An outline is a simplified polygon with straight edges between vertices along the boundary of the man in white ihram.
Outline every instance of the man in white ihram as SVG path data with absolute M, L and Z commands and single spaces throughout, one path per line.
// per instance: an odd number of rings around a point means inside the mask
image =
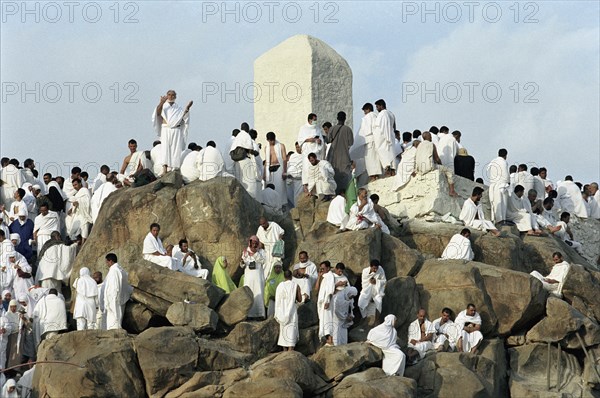
M 408 334 L 408 347 L 413 349 L 412 353 L 409 353 L 409 360 L 416 361 L 424 358 L 427 352 L 434 349 L 433 341 L 435 336 L 435 329 L 432 322 L 427 319 L 427 314 L 425 309 L 419 309 L 416 320 L 409 325 Z M 413 353 L 417 353 L 419 358 Z
M 497 223 L 505 220 L 509 197 L 509 193 L 508 189 L 510 185 L 510 178 L 508 166 L 506 159 L 508 153 L 506 149 L 500 149 L 498 152 L 498 157 L 491 161 L 487 168 L 487 174 L 490 181 L 489 194 L 490 203 L 492 208 L 491 215 L 492 222 Z
M 481 328 L 481 316 L 476 311 L 475 304 L 469 303 L 466 309 L 460 312 L 457 316 L 454 322 L 462 331 L 457 343 L 457 350 L 460 352 L 464 352 L 475 353 L 478 347 L 483 340 L 483 336 L 480 330 Z
M 384 296 L 384 289 L 387 281 L 383 267 L 380 266 L 379 260 L 373 258 L 370 262 L 369 267 L 363 269 L 361 277 L 362 289 L 358 301 L 358 306 L 363 318 L 370 316 L 376 315 L 376 312 L 382 313 L 382 300 Z
M 150 231 L 145 238 L 143 244 L 143 258 L 160 266 L 175 271 L 181 270 L 176 260 L 168 254 L 163 245 L 161 240 L 158 236 L 160 229 L 160 225 L 156 223 L 152 223 L 150 227 Z
M 107 275 L 103 283 L 103 299 L 104 309 L 106 313 L 106 326 L 107 330 L 116 329 L 120 329 L 126 303 L 129 299 L 134 288 L 128 284 L 128 273 L 118 264 L 117 256 L 113 253 L 110 253 L 105 256 L 106 263 L 109 268 Z
M 280 283 L 277 287 L 275 297 L 275 319 L 280 325 L 278 345 L 282 347 L 284 351 L 293 351 L 299 337 L 297 307 L 297 303 L 302 301 L 300 289 L 296 283 L 292 279 L 292 272 L 287 269 L 284 273 L 285 281 Z
M 373 132 L 373 136 L 381 164 L 386 176 L 395 175 L 394 162 L 396 156 L 395 149 L 395 129 L 396 125 L 395 116 L 391 112 L 386 109 L 386 104 L 384 100 L 380 99 L 374 103 L 378 112 L 375 124 L 375 128 Z
M 272 221 L 269 222 L 263 215 L 259 220 L 259 226 L 257 230 L 256 235 L 264 246 L 266 257 L 266 262 L 264 268 L 264 273 L 265 281 L 269 276 L 273 268 L 273 265 L 276 259 L 272 254 L 273 248 L 276 242 L 283 239 L 283 236 L 285 232 L 278 224 Z
M 309 168 L 311 164 L 308 159 L 309 154 L 314 154 L 318 160 L 323 159 L 324 155 L 324 147 L 322 130 L 317 123 L 317 115 L 313 113 L 308 115 L 307 123 L 300 128 L 297 142 L 301 148 L 301 152 L 303 159 L 302 166 L 303 164 L 302 175 L 302 184 L 306 187 L 308 183 Z
M 186 146 L 189 124 L 189 111 L 194 101 L 190 101 L 184 109 L 174 101 L 177 96 L 175 90 L 169 90 L 165 96 L 161 96 L 160 101 L 153 114 L 152 120 L 155 131 L 160 138 L 162 149 L 160 156 L 160 160 L 162 163 L 162 175 L 166 174 L 167 172 L 180 167 L 182 162 L 181 155 Z
M 459 217 L 460 220 L 464 222 L 466 226 L 480 230 L 485 231 L 487 230 L 497 237 L 500 233 L 492 222 L 485 219 L 481 203 L 480 203 L 484 189 L 480 187 L 475 187 L 470 198 L 466 199 L 461 210 Z
M 554 265 L 550 273 L 545 277 L 537 271 L 533 271 L 529 274 L 542 282 L 544 289 L 554 296 L 562 299 L 562 288 L 570 267 L 569 263 L 563 260 L 563 255 L 559 252 L 553 252 L 553 259 Z
M 440 259 L 447 260 L 453 259 L 458 260 L 472 261 L 474 259 L 474 255 L 473 251 L 471 247 L 471 243 L 470 239 L 471 233 L 469 229 L 465 228 L 460 233 L 453 235 L 447 246 L 445 248 Z

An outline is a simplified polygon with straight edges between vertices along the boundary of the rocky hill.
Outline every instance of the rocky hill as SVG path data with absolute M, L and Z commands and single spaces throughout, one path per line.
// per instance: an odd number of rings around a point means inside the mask
M 399 397 L 600 397 L 600 378 L 596 364 L 600 354 L 600 274 L 592 260 L 597 247 L 587 247 L 585 259 L 554 237 L 523 237 L 513 228 L 504 227 L 502 238 L 473 230 L 472 239 L 476 262 L 437 261 L 450 237 L 464 227 L 439 221 L 459 212 L 462 201 L 448 197 L 444 176 L 413 180 L 399 192 L 391 192 L 389 179 L 378 180 L 368 186 L 395 217 L 409 217 L 388 236 L 375 229 L 335 234 L 336 229 L 325 222 L 328 204 L 305 197 L 289 215 L 278 217 L 267 216 L 285 228 L 286 266 L 294 262 L 298 252 L 306 249 L 314 261 L 344 262 L 353 284 L 371 258 L 380 259 L 388 277 L 382 315 L 395 314 L 400 346 L 406 347 L 408 326 L 419 308 L 425 308 L 433 320 L 445 306 L 459 312 L 471 301 L 482 315 L 485 340 L 477 355 L 462 353 L 431 353 L 416 365 L 407 367 L 404 377 L 386 377 L 381 368 L 382 351 L 363 342 L 368 332 L 380 319 L 362 319 L 350 331 L 350 345 L 319 349 L 317 312 L 314 301 L 299 306 L 300 340 L 295 352 L 277 352 L 278 324 L 271 318 L 261 322 L 245 321 L 253 299 L 248 288 L 240 288 L 228 295 L 207 281 L 174 272 L 142 260 L 142 242 L 152 222 L 160 222 L 162 242 L 175 244 L 185 236 L 208 270 L 220 254 L 230 258 L 230 273 L 237 283 L 242 271 L 236 266 L 248 237 L 256 232 L 259 217 L 265 213 L 261 205 L 252 199 L 235 179 L 219 178 L 183 186 L 180 175 L 174 172 L 147 186 L 116 191 L 106 199 L 90 237 L 76 258 L 73 275 L 83 266 L 107 273 L 103 258 L 109 251 L 117 254 L 135 290 L 127 306 L 123 331 L 73 331 L 42 342 L 37 360 L 60 360 L 85 366 L 38 365 L 34 376 L 35 396 L 40 397 Z M 563 289 L 565 300 L 548 297 L 540 282 L 527 274 L 533 270 L 548 274 L 554 251 L 560 251 L 572 265 Z M 588 246 L 599 241 L 600 222 L 593 220 L 577 221 L 576 236 Z M 456 190 L 464 198 L 468 197 L 475 183 L 457 177 Z

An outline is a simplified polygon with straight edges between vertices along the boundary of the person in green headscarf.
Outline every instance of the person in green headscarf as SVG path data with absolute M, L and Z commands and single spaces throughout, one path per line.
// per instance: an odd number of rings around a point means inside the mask
M 212 276 L 212 280 L 213 284 L 221 288 L 228 294 L 235 290 L 236 286 L 229 275 L 226 269 L 228 264 L 227 259 L 223 256 L 219 256 L 214 265 Z
M 281 282 L 285 281 L 284 274 L 282 268 L 282 264 L 281 260 L 274 261 L 273 269 L 270 274 L 265 283 L 264 296 L 264 303 L 268 310 L 267 312 L 267 316 L 274 315 L 275 309 L 275 293 L 278 286 Z
M 354 172 L 355 165 L 352 161 L 352 167 L 353 171 L 351 180 L 346 189 L 345 194 L 346 200 L 346 204 L 345 211 L 348 215 L 351 207 L 358 201 L 357 196 L 358 198 L 357 191 L 358 193 L 357 181 Z

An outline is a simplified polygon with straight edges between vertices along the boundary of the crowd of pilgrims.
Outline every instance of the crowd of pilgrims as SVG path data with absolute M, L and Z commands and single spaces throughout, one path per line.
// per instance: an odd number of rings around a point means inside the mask
M 1 158 L 0 179 L 0 249 L 2 304 L 0 323 L 0 369 L 34 362 L 38 343 L 68 329 L 66 309 L 62 289 L 68 281 L 73 260 L 88 237 L 104 200 L 114 191 L 144 185 L 170 171 L 179 169 L 185 184 L 198 180 L 205 181 L 217 177 L 234 177 L 270 214 L 283 214 L 295 206 L 302 194 L 330 202 L 327 221 L 344 231 L 377 228 L 388 234 L 399 222 L 361 185 L 383 177 L 393 178 L 395 191 L 401 189 L 413 178 L 438 170 L 446 176 L 450 195 L 455 197 L 454 175 L 475 180 L 475 161 L 461 144 L 461 132 L 433 126 L 426 131 L 398 132 L 395 119 L 383 100 L 365 104 L 360 129 L 356 136 L 346 124 L 346 114 L 339 111 L 336 125 L 327 122 L 319 126 L 316 114 L 308 114 L 307 123 L 300 127 L 294 151 L 288 152 L 273 132 L 267 133 L 264 151 L 257 141 L 259 134 L 246 123 L 233 130 L 229 145 L 220 151 L 212 140 L 203 148 L 193 142 L 186 146 L 191 102 L 184 108 L 175 103 L 174 90 L 162 98 L 153 115 L 153 124 L 159 137 L 150 151 L 139 151 L 135 139 L 128 141 L 129 152 L 118 172 L 103 164 L 94 180 L 77 166 L 72 168 L 70 177 L 39 174 L 33 159 L 26 159 L 22 167 L 17 159 Z M 255 297 L 248 317 L 254 320 L 273 315 L 280 325 L 279 346 L 292 350 L 298 339 L 297 307 L 315 299 L 319 316 L 319 335 L 324 346 L 344 344 L 355 316 L 379 316 L 386 280 L 383 266 L 374 258 L 364 269 L 358 286 L 350 286 L 343 263 L 333 266 L 326 259 L 317 266 L 303 250 L 296 263 L 284 271 L 284 230 L 276 223 L 261 216 L 256 235 L 250 237 L 240 258 L 229 259 L 245 269 L 239 286 L 249 286 Z M 459 219 L 468 227 L 452 237 L 441 259 L 473 260 L 469 227 L 502 236 L 497 227 L 509 223 L 528 235 L 554 235 L 581 253 L 582 248 L 569 229 L 570 216 L 600 219 L 598 183 L 582 185 L 569 176 L 557 184 L 548 179 L 546 167 L 508 166 L 506 149 L 501 149 L 485 170 L 490 182 L 491 220 L 486 220 L 482 211 L 483 179 L 463 204 Z M 456 350 L 474 353 L 483 338 L 480 331 L 481 319 L 471 303 L 451 321 L 452 309 L 444 308 L 439 318 L 430 323 L 424 310 L 419 311 L 409 329 L 409 345 L 402 350 L 396 343 L 395 316 L 389 315 L 369 333 L 367 340 L 384 350 L 383 368 L 387 374 L 403 374 L 404 366 L 420 359 L 430 350 Z M 104 281 L 102 273 L 83 267 L 73 287 L 77 293 L 72 312 L 78 329 L 120 329 L 124 308 L 131 292 L 126 272 L 118 263 L 116 254 L 105 255 L 109 271 Z M 143 258 L 166 268 L 208 280 L 229 293 L 237 287 L 227 271 L 228 259 L 222 256 L 216 260 L 210 276 L 183 236 L 175 245 L 161 243 L 159 223 L 153 223 L 143 243 Z M 552 293 L 560 296 L 561 283 L 569 268 L 559 252 L 554 254 L 556 266 L 548 277 L 532 273 Z M 4 373 L 20 376 L 24 386 L 31 375 L 26 365 Z M 9 397 L 15 396 L 14 378 L 2 383 Z

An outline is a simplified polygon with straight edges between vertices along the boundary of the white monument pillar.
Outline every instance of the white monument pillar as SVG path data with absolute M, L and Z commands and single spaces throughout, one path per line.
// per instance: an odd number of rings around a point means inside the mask
M 301 126 L 307 122 L 308 113 L 317 113 L 319 126 L 328 121 L 335 125 L 337 113 L 343 110 L 347 115 L 346 125 L 353 127 L 352 88 L 352 72 L 347 62 L 331 47 L 319 39 L 306 35 L 296 35 L 286 40 L 257 58 L 254 63 L 255 100 L 254 109 L 254 127 L 258 132 L 260 141 L 265 142 L 266 133 L 272 131 L 285 146 L 288 151 L 293 151 L 298 132 Z

